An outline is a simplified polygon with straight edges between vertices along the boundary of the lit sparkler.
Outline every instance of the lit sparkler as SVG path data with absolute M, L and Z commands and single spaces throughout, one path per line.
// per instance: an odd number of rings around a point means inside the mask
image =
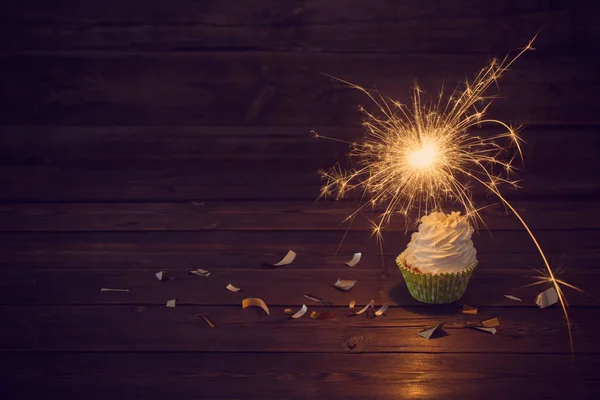
M 441 92 L 436 102 L 422 102 L 420 89 L 415 87 L 410 107 L 351 83 L 332 77 L 366 94 L 380 110 L 379 116 L 360 108 L 366 117 L 363 123 L 367 133 L 361 142 L 347 143 L 351 145 L 350 159 L 355 160 L 356 167 L 344 171 L 339 164 L 321 173 L 325 181 L 321 193 L 322 198 L 335 193 L 338 199 L 350 192 L 360 192 L 363 203 L 345 219 L 352 222 L 357 215 L 367 208 L 383 207 L 383 211 L 375 220 L 371 220 L 372 232 L 381 244 L 383 228 L 390 223 L 393 216 L 399 214 L 408 220 L 416 209 L 418 217 L 441 208 L 445 201 L 457 203 L 474 222 L 483 221 L 472 199 L 472 184 L 479 184 L 500 199 L 504 205 L 514 213 L 533 241 L 545 265 L 548 279 L 556 288 L 569 331 L 569 341 L 573 352 L 571 327 L 566 301 L 542 248 L 529 227 L 520 215 L 501 193 L 503 186 L 518 187 L 518 181 L 511 179 L 515 169 L 513 163 L 516 157 L 523 158 L 521 146 L 523 141 L 518 134 L 518 129 L 498 120 L 485 118 L 494 98 L 486 95 L 487 90 L 498 81 L 513 63 L 525 52 L 533 49 L 534 38 L 515 56 L 493 61 L 479 72 L 471 83 L 467 82 L 462 90 L 456 90 L 446 99 Z M 468 129 L 484 125 L 500 127 L 501 133 L 485 137 L 471 135 Z M 315 137 L 339 141 L 341 140 L 314 133 Z
M 569 305 L 560 286 L 563 286 L 574 290 L 578 292 L 586 295 L 592 298 L 597 301 L 600 301 L 599 298 L 591 294 L 576 286 L 556 277 L 564 273 L 564 269 L 560 267 L 554 271 L 554 277 L 550 277 L 547 271 L 545 270 L 534 268 L 533 269 L 538 275 L 530 277 L 536 280 L 535 282 L 521 286 L 523 288 L 535 286 L 549 283 L 552 284 L 553 280 L 560 285 L 557 291 L 559 298 L 563 297 L 567 306 Z M 565 255 L 563 254 L 561 258 Z

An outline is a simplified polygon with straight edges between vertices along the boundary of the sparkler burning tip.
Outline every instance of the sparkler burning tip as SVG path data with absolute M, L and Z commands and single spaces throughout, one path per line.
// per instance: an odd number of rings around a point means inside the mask
M 436 163 L 438 155 L 438 150 L 434 144 L 430 143 L 425 143 L 418 149 L 411 152 L 408 156 L 408 162 L 413 168 L 418 169 L 426 169 L 432 167 Z

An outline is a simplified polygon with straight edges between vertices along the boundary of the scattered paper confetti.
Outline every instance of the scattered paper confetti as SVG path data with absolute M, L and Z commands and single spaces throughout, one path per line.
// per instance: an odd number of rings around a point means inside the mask
M 203 269 L 197 268 L 199 269 L 190 270 L 189 273 L 199 276 L 207 277 L 211 275 L 211 272 L 208 271 Z
M 170 299 L 172 300 L 168 300 L 166 304 L 166 307 L 173 308 L 177 307 L 176 306 L 176 299 Z
M 199 316 L 208 324 L 210 328 L 215 328 L 215 324 L 206 316 L 201 314 Z
M 361 259 L 361 253 L 355 253 L 350 261 L 346 262 L 345 264 L 350 267 L 353 267 L 359 263 Z
M 481 321 L 482 326 L 488 328 L 496 327 L 500 326 L 500 323 L 498 318 L 492 318 L 487 320 Z
M 486 327 L 470 326 L 473 328 L 478 330 L 487 332 L 493 334 L 495 334 L 497 331 L 495 327 Z
M 373 314 L 377 317 L 382 316 L 387 310 L 389 305 L 385 304 Z
M 255 307 L 259 307 L 264 310 L 267 315 L 271 315 L 268 307 L 264 301 L 262 299 L 258 298 L 247 298 L 242 300 L 242 308 L 244 309 L 248 307 L 254 306 Z
M 129 289 L 124 289 L 106 288 L 101 288 L 100 291 L 103 292 L 129 292 Z
M 310 313 L 310 318 L 316 320 L 326 320 L 335 319 L 336 317 L 336 313 L 334 312 L 320 312 L 314 311 Z
M 304 316 L 308 309 L 306 305 L 303 304 L 301 308 L 297 312 L 293 313 L 295 312 L 291 309 L 286 309 L 285 308 L 284 313 L 289 316 L 293 319 L 297 319 L 302 317 L 303 316 Z
M 226 286 L 226 289 L 232 292 L 237 292 L 241 290 L 242 289 L 234 286 L 230 283 Z
M 349 305 L 350 312 L 355 315 L 359 315 L 364 313 L 365 312 L 370 308 L 374 306 L 374 300 L 372 300 L 366 305 L 361 309 L 357 311 L 355 311 L 356 301 L 354 300 L 352 300 Z
M 322 304 L 330 306 L 333 305 L 330 301 L 326 300 L 324 300 L 316 296 L 309 294 L 304 294 L 304 297 L 311 300 L 315 301 Z
M 164 271 L 160 271 L 156 273 L 155 274 L 155 275 L 159 281 L 163 281 L 166 277 L 166 273 L 165 275 Z
M 508 294 L 503 294 L 503 296 L 509 299 L 522 302 L 522 301 L 523 300 L 518 297 Z
M 558 302 L 559 298 L 558 299 L 558 294 L 555 288 L 552 287 L 538 294 L 535 301 L 537 305 L 541 308 L 545 308 L 550 306 Z
M 465 314 L 467 314 L 474 315 L 478 313 L 478 308 L 465 304 L 464 303 L 462 313 Z
M 347 291 L 351 289 L 355 285 L 357 281 L 353 280 L 344 280 L 338 279 L 334 286 L 335 287 L 344 291 Z
M 287 265 L 292 263 L 296 257 L 297 255 L 294 251 L 290 250 L 289 250 L 287 254 L 278 262 L 273 264 L 269 263 L 266 263 L 260 264 L 266 266 L 275 267 Z
M 440 324 L 430 328 L 429 328 L 418 333 L 418 335 L 426 339 L 430 339 L 432 337 L 436 330 L 440 328 L 441 324 Z

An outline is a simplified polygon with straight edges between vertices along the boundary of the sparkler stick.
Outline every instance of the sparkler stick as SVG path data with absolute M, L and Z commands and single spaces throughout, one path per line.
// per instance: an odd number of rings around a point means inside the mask
M 351 222 L 368 207 L 383 206 L 384 211 L 375 220 L 371 220 L 372 232 L 382 250 L 383 229 L 396 214 L 402 214 L 408 222 L 416 209 L 419 220 L 421 215 L 442 208 L 443 201 L 457 203 L 473 223 L 484 222 L 473 200 L 471 183 L 479 184 L 496 196 L 516 216 L 531 238 L 543 261 L 549 280 L 557 291 L 568 329 L 570 346 L 573 354 L 573 341 L 566 299 L 560 288 L 542 248 L 526 222 L 500 191 L 501 186 L 518 187 L 518 181 L 510 179 L 515 169 L 513 163 L 517 155 L 523 161 L 522 140 L 518 134 L 518 129 L 498 120 L 484 118 L 494 99 L 484 94 L 524 52 L 532 50 L 537 34 L 514 58 L 505 57 L 502 61 L 494 60 L 481 70 L 471 83 L 466 82 L 462 90 L 456 90 L 446 99 L 441 91 L 437 102 L 429 103 L 421 101 L 421 91 L 418 87 L 414 89 L 411 106 L 404 105 L 362 87 L 335 77 L 331 77 L 365 94 L 379 109 L 378 115 L 361 108 L 366 117 L 363 124 L 367 131 L 364 141 L 351 143 L 350 160 L 354 160 L 356 166 L 346 171 L 337 164 L 329 170 L 320 172 L 325 182 L 321 191 L 321 198 L 334 193 L 340 198 L 353 191 L 361 193 L 361 205 L 345 219 Z M 493 125 L 501 128 L 503 132 L 488 137 L 472 136 L 469 129 L 481 125 Z M 313 132 L 316 138 L 339 141 L 343 140 L 323 136 Z M 506 156 L 512 149 L 514 153 L 507 161 Z

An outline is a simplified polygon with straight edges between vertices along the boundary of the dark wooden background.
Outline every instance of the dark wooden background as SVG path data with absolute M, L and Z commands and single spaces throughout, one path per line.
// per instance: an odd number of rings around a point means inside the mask
M 188 398 L 230 399 L 567 398 L 597 398 L 600 390 L 600 301 L 568 289 L 576 355 L 572 357 L 560 308 L 538 309 L 532 298 L 545 287 L 522 288 L 543 264 L 516 218 L 495 205 L 483 212 L 490 231 L 481 230 L 473 237 L 481 260 L 463 300 L 451 306 L 428 307 L 411 299 L 392 260 L 410 239 L 399 220 L 385 235 L 385 274 L 366 221 L 357 221 L 335 257 L 345 226 L 340 222 L 356 204 L 351 201 L 315 201 L 321 184 L 316 171 L 342 159 L 347 149 L 338 143 L 311 140 L 310 129 L 349 141 L 362 135 L 357 105 L 371 106 L 363 95 L 324 76 L 322 72 L 380 90 L 399 101 L 407 101 L 415 78 L 429 94 L 470 78 L 491 59 L 522 46 L 540 29 L 535 52 L 526 53 L 501 82 L 491 116 L 526 125 L 522 190 L 506 194 L 531 225 L 561 278 L 600 297 L 600 179 L 600 67 L 600 14 L 592 0 L 338 1 L 211 1 L 25 0 L 3 3 L 0 18 L 0 356 L 2 399 Z M 449 327 L 442 337 L 426 341 L 416 333 L 440 322 L 474 321 L 497 316 L 502 321 L 497 335 Z M 363 304 L 371 299 L 391 306 L 386 316 L 376 319 L 343 316 L 351 298 Z M 304 303 L 314 310 L 337 311 L 334 321 L 286 320 L 282 310 Z M 271 307 L 271 317 L 240 307 L 242 297 L 262 297 Z M 261 262 L 277 261 L 290 247 L 299 254 L 294 264 L 274 270 L 259 266 Z M 338 278 L 359 280 L 350 293 L 339 293 L 330 286 Z M 332 300 L 333 307 L 322 307 L 301 297 L 308 292 Z M 356 251 L 363 251 L 363 261 L 352 270 L 342 264 Z M 475 318 L 459 313 L 463 302 L 481 308 Z M 187 274 L 194 267 L 213 271 L 208 279 Z M 159 283 L 153 273 L 165 269 L 174 280 Z M 100 293 L 102 287 L 128 288 L 129 293 Z M 212 330 L 196 315 L 207 314 L 218 326 Z M 497 294 L 509 292 L 525 299 L 521 304 Z M 243 288 L 238 294 L 223 289 L 228 282 Z M 474 193 L 482 205 L 493 201 L 482 193 Z M 178 298 L 175 310 L 164 307 L 170 298 Z

